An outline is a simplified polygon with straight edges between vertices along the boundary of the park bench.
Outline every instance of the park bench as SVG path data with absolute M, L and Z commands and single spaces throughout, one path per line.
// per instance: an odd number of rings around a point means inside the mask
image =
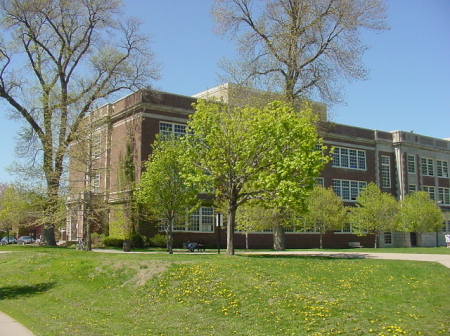
M 203 244 L 196 243 L 192 243 L 186 242 L 184 243 L 183 244 L 183 248 L 187 249 L 190 252 L 194 252 L 196 248 L 200 253 L 200 250 L 205 251 L 205 248 Z M 191 248 L 189 248 L 189 245 L 191 245 Z
M 360 248 L 364 247 L 359 243 L 361 242 L 348 242 L 349 247 L 352 248 Z

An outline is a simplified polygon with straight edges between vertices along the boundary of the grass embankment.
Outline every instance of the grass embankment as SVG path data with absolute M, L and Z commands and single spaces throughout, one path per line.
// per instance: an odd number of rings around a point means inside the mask
M 363 259 L 328 259 L 319 257 L 267 256 L 240 256 L 176 254 L 116 254 L 94 253 L 58 248 L 25 247 L 1 247 L 15 252 L 0 254 L 0 310 L 12 316 L 30 328 L 37 335 L 178 335 L 392 335 L 427 335 L 450 334 L 450 269 L 436 263 Z

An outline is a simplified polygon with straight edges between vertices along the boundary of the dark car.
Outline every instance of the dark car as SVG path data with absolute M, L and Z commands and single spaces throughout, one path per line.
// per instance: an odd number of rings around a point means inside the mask
M 22 245 L 34 243 L 36 241 L 30 236 L 20 236 L 17 241 L 17 243 Z
M 16 238 L 11 236 L 7 237 L 6 236 L 4 237 L 0 240 L 0 244 L 2 245 L 11 244 L 17 244 L 17 240 L 15 239 Z

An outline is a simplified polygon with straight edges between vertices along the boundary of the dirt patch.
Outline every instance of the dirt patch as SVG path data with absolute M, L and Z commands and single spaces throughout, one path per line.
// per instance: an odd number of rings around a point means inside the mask
M 151 279 L 157 275 L 167 270 L 172 263 L 168 262 L 151 260 L 147 261 L 135 261 L 131 262 L 123 260 L 117 260 L 115 261 L 105 261 L 99 266 L 95 269 L 94 273 L 101 274 L 113 270 L 113 273 L 124 271 L 128 269 L 135 270 L 136 274 L 122 285 L 123 286 L 131 284 L 132 285 L 140 286 L 144 285 L 147 281 Z

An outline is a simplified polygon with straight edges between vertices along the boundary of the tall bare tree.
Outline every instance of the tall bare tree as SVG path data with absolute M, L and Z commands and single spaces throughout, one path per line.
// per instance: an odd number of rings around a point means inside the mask
M 53 212 L 58 194 L 68 147 L 75 137 L 82 119 L 93 109 L 98 102 L 121 90 L 128 89 L 133 90 L 147 85 L 149 79 L 156 79 L 158 75 L 158 66 L 154 61 L 153 54 L 147 49 L 148 37 L 139 34 L 140 24 L 136 19 L 124 17 L 121 12 L 121 0 L 0 0 L 0 17 L 2 25 L 2 36 L 0 40 L 0 97 L 6 101 L 18 117 L 25 121 L 27 131 L 22 133 L 23 140 L 35 145 L 33 155 L 37 155 L 46 180 L 48 202 L 46 211 Z M 48 244 L 55 244 L 53 223 L 47 223 L 44 227 L 43 239 Z
M 251 86 L 257 83 L 269 87 L 273 90 L 282 91 L 288 101 L 292 102 L 301 96 L 313 99 L 320 99 L 326 102 L 339 102 L 341 98 L 339 82 L 343 79 L 365 79 L 367 72 L 361 62 L 361 57 L 367 48 L 360 40 L 360 29 L 386 30 L 384 0 L 215 0 L 212 11 L 218 33 L 227 34 L 237 41 L 240 58 L 237 63 L 229 62 L 224 63 L 225 69 L 235 82 Z

